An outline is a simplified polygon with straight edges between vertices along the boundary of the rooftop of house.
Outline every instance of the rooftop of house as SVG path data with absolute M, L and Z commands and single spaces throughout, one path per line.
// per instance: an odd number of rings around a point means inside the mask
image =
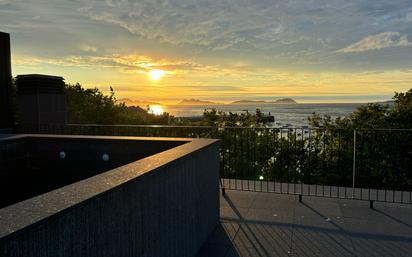
M 412 250 L 412 205 L 376 202 L 373 209 L 369 208 L 369 202 L 353 200 L 317 197 L 304 197 L 302 202 L 298 202 L 298 196 L 282 194 L 227 190 L 225 196 L 221 196 L 220 203 L 220 224 L 199 252 L 197 257 L 209 256 L 222 257 L 257 256 L 370 256 L 411 256 Z

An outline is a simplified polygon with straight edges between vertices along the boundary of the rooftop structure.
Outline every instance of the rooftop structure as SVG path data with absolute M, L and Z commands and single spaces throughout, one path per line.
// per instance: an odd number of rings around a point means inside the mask
M 66 110 L 66 96 L 64 92 L 64 82 L 62 77 L 33 74 L 29 74 L 27 75 L 20 75 L 16 77 L 17 91 L 19 126 L 20 131 L 35 133 L 45 133 L 42 129 L 42 124 L 57 125 L 65 125 L 67 117 Z
M 0 32 L 0 131 L 3 129 L 11 129 L 14 125 L 12 109 L 12 103 L 11 99 L 12 89 L 11 57 L 10 46 L 10 35 L 6 33 Z
M 0 212 L 0 255 L 5 257 L 12 256 L 183 256 L 194 256 L 218 223 L 219 213 L 219 177 L 218 140 L 202 139 L 112 137 L 29 135 L 19 135 L 0 140 L 1 207 Z

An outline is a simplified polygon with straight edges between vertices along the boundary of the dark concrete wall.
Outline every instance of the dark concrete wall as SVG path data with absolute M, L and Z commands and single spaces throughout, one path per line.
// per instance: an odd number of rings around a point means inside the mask
M 13 116 L 11 106 L 11 93 L 12 95 L 11 84 L 12 75 L 11 72 L 11 63 L 10 40 L 10 36 L 6 33 L 0 32 L 0 129 L 9 128 L 13 127 Z
M 188 142 L 182 141 L 126 140 L 112 139 L 68 138 L 40 138 L 28 137 L 19 139 L 0 141 L 0 195 L 8 197 L 0 197 L 0 208 L 5 207 L 53 190 L 88 178 L 155 154 L 162 152 Z M 104 153 L 109 155 L 109 161 L 101 160 Z M 60 160 L 59 154 L 63 150 L 67 156 Z
M 153 170 L 117 186 L 94 197 L 75 205 L 45 219 L 35 223 L 0 239 L 0 255 L 5 257 L 14 256 L 37 256 L 41 257 L 76 256 L 157 256 L 161 257 L 174 256 L 179 257 L 194 256 L 218 222 L 219 216 L 219 172 L 218 143 L 214 142 L 183 156 L 180 149 L 175 153 L 180 157 L 173 161 L 161 165 Z M 190 149 L 190 143 L 177 147 L 181 149 Z M 174 152 L 169 152 L 169 159 Z M 124 170 L 121 174 L 128 173 Z

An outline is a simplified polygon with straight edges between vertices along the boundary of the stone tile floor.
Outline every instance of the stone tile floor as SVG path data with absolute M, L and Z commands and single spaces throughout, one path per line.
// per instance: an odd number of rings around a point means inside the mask
M 220 210 L 221 222 L 196 256 L 201 257 L 280 256 L 357 256 L 361 257 L 374 256 L 412 256 L 412 205 L 403 204 L 375 203 L 373 209 L 369 209 L 369 202 L 361 201 L 314 197 L 303 197 L 303 202 L 299 203 L 297 196 L 291 195 L 227 190 L 225 196 L 221 196 Z

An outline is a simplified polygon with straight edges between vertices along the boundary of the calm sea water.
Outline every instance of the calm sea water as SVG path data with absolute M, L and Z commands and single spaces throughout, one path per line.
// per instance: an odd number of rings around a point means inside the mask
M 190 117 L 201 116 L 205 109 L 215 108 L 218 110 L 226 112 L 241 112 L 247 109 L 250 113 L 254 113 L 257 108 L 261 109 L 266 114 L 270 113 L 270 114 L 275 116 L 275 123 L 271 126 L 283 126 L 289 124 L 296 127 L 304 126 L 308 125 L 307 117 L 312 115 L 313 112 L 323 115 L 329 115 L 333 118 L 346 116 L 353 112 L 361 104 L 357 103 L 341 103 L 337 104 L 292 104 L 290 105 L 286 104 L 278 105 L 280 104 L 254 105 L 226 105 L 204 106 L 191 106 L 175 105 L 163 106 L 164 111 L 165 111 L 176 117 Z

